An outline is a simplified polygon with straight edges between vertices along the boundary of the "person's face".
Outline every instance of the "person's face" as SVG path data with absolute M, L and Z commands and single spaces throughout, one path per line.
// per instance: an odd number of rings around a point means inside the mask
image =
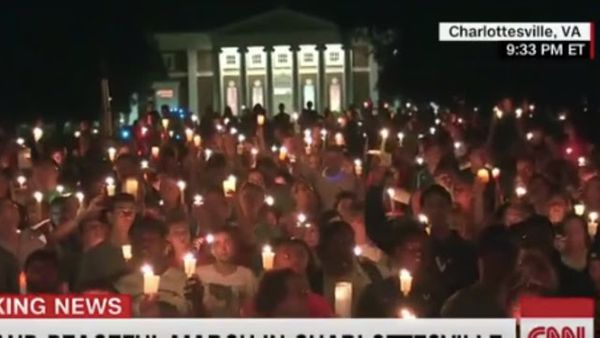
M 0 226 L 2 227 L 0 230 L 3 232 L 11 232 L 15 231 L 18 227 L 20 220 L 20 216 L 19 211 L 17 206 L 14 202 L 7 200 L 3 200 L 0 204 L 0 221 L 1 219 Z
M 144 260 L 147 260 L 155 264 L 165 257 L 166 251 L 166 240 L 158 233 L 154 231 L 142 231 L 137 234 L 134 245 L 137 252 Z
M 504 222 L 506 226 L 511 226 L 515 224 L 519 223 L 525 220 L 527 216 L 524 211 L 518 208 L 513 206 L 509 206 L 506 210 L 504 216 Z
M 225 233 L 218 233 L 214 235 L 214 241 L 212 245 L 212 253 L 215 258 L 218 262 L 223 262 L 227 263 L 231 262 L 234 256 L 235 252 L 235 248 L 234 244 L 233 239 L 229 234 Z
M 129 229 L 132 225 L 134 221 L 135 217 L 135 207 L 134 203 L 128 202 L 119 202 L 115 204 L 114 209 L 111 214 L 111 219 L 113 228 L 120 229 Z
M 408 270 L 414 273 L 420 269 L 421 263 L 423 259 L 425 247 L 425 242 L 423 238 L 415 237 L 409 239 L 399 248 L 395 250 L 394 255 L 394 261 L 398 268 L 403 268 Z
M 454 192 L 454 199 L 457 204 L 464 210 L 470 210 L 473 198 L 472 188 L 470 185 L 462 183 L 456 183 L 453 188 Z
M 442 154 L 442 151 L 440 147 L 436 145 L 435 145 L 428 147 L 424 154 L 424 159 L 426 163 L 431 164 L 438 163 L 441 158 Z
M 320 235 L 318 230 L 316 226 L 311 226 L 307 228 L 306 228 L 302 235 L 302 240 L 311 248 L 316 248 L 319 243 L 320 239 Z
M 135 163 L 129 159 L 125 158 L 116 161 L 115 167 L 117 175 L 118 178 L 122 180 L 123 179 L 129 177 L 136 177 L 139 166 Z
M 585 230 L 585 224 L 581 224 L 581 220 L 574 218 L 568 220 L 565 224 L 564 228 L 565 244 L 565 249 L 580 249 L 586 247 L 586 236 L 588 236 Z
M 49 191 L 54 190 L 58 183 L 58 179 L 59 175 L 57 168 L 51 165 L 42 165 L 34 168 L 34 175 L 36 182 L 40 183 L 40 188 L 44 191 Z
M 535 179 L 530 182 L 528 189 L 528 195 L 532 202 L 536 203 L 544 201 L 550 193 L 550 188 L 544 180 L 539 179 Z
M 558 196 L 554 196 L 556 197 L 551 198 L 548 204 L 548 217 L 550 221 L 554 224 L 561 223 L 564 218 L 568 208 L 567 201 L 562 198 Z
M 26 270 L 26 276 L 28 292 L 35 293 L 57 293 L 59 289 L 60 279 L 59 281 L 58 267 L 52 262 L 41 261 L 39 260 L 31 262 L 31 263 Z
M 294 198 L 297 204 L 301 205 L 305 205 L 311 201 L 312 197 L 312 192 L 310 188 L 305 184 L 296 184 L 294 191 Z
M 262 187 L 265 187 L 265 184 L 264 179 L 261 173 L 257 171 L 252 171 L 248 176 L 248 182 Z
M 481 149 L 474 149 L 469 155 L 469 162 L 470 160 L 472 170 L 477 170 L 484 167 L 485 165 L 486 159 L 485 152 Z
M 448 224 L 449 216 L 450 218 L 451 205 L 446 199 L 438 194 L 432 194 L 426 198 L 424 202 L 423 209 L 424 214 L 427 216 L 432 226 Z
M 177 187 L 177 182 L 171 179 L 163 178 L 160 183 L 159 193 L 162 199 L 166 204 L 171 205 L 177 204 L 180 197 L 180 190 L 178 186 Z
M 284 300 L 277 306 L 273 315 L 279 318 L 303 318 L 308 317 L 309 312 L 308 309 L 308 300 L 309 288 L 307 280 L 299 276 L 294 276 L 287 280 L 287 294 Z
M 257 212 L 263 204 L 265 199 L 264 194 L 252 188 L 246 188 L 241 191 L 240 196 L 243 210 L 246 212 Z
M 275 251 L 274 266 L 277 269 L 284 269 L 288 268 L 299 274 L 305 274 L 308 263 L 308 257 L 306 252 L 301 248 L 294 246 L 289 245 L 285 245 L 280 247 Z
M 593 282 L 597 287 L 600 286 L 600 260 L 596 259 L 589 261 L 589 275 Z
M 178 252 L 182 252 L 189 249 L 191 245 L 191 237 L 190 232 L 186 223 L 182 222 L 180 223 L 175 223 L 170 226 L 168 235 L 167 239 L 175 249 Z
M 108 226 L 99 221 L 94 220 L 86 223 L 83 228 L 82 235 L 82 240 L 84 249 L 92 248 L 96 246 L 106 240 L 108 236 Z

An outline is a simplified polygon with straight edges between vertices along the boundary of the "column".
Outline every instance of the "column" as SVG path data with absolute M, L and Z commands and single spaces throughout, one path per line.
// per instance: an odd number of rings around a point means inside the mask
M 213 79 L 212 77 L 213 83 L 213 103 L 212 105 L 213 111 L 220 112 L 222 111 L 221 104 L 221 100 L 223 87 L 221 83 L 220 64 L 220 54 L 221 52 L 220 47 L 214 47 L 212 53 L 212 73 Z
M 375 105 L 379 100 L 378 92 L 377 85 L 378 87 L 379 68 L 378 64 L 375 59 L 373 53 L 369 53 L 369 82 L 370 94 L 370 98 Z
M 352 104 L 354 100 L 353 93 L 354 93 L 353 86 L 353 52 L 351 44 L 344 44 L 343 48 L 344 50 L 344 88 L 345 104 L 347 108 Z
M 299 48 L 297 45 L 293 45 L 289 48 L 292 54 L 292 79 L 293 101 L 293 105 L 292 110 L 299 112 L 304 108 L 300 105 L 299 100 L 300 89 L 299 84 L 299 71 L 298 54 Z
M 248 102 L 247 97 L 248 97 L 247 82 L 246 56 L 247 51 L 246 47 L 242 47 L 238 48 L 240 60 L 240 89 L 241 93 L 240 100 L 240 106 L 248 106 Z M 238 111 L 242 111 L 239 108 L 238 106 Z
M 266 109 L 268 113 L 273 115 L 274 111 L 273 84 L 273 73 L 272 56 L 273 48 L 270 46 L 266 46 L 264 50 L 266 54 L 266 96 L 265 94 L 266 101 L 266 105 L 265 109 Z
M 198 103 L 198 90 L 197 71 L 198 67 L 197 60 L 197 51 L 194 49 L 187 49 L 187 57 L 188 65 L 187 63 L 188 83 L 188 109 L 194 113 L 198 113 L 199 106 Z
M 325 68 L 325 54 L 326 46 L 323 44 L 319 44 L 316 48 L 318 52 L 318 98 L 316 104 L 317 110 L 322 112 L 327 105 L 326 100 L 326 92 L 325 73 L 326 75 Z

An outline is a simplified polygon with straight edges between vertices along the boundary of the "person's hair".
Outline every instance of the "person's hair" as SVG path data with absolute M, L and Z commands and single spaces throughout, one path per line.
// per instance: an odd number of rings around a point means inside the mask
M 161 238 L 166 238 L 167 232 L 165 224 L 161 221 L 152 217 L 145 216 L 135 220 L 133 225 L 129 233 L 134 237 L 138 236 L 142 233 L 146 232 L 158 234 Z
M 24 268 L 26 270 L 35 262 L 41 262 L 48 263 L 52 264 L 55 268 L 59 269 L 59 259 L 58 255 L 55 250 L 45 249 L 38 249 L 31 253 L 27 257 L 25 261 Z
M 351 199 L 354 205 L 357 203 L 357 197 L 355 193 L 351 191 L 342 191 L 337 194 L 336 199 L 334 205 L 334 209 L 338 209 L 336 208 L 338 207 L 340 202 L 345 199 Z
M 430 196 L 437 195 L 441 197 L 447 201 L 451 206 L 452 202 L 452 198 L 450 194 L 445 188 L 440 185 L 436 184 L 433 184 L 428 187 L 422 191 L 420 199 L 420 204 L 422 207 L 425 203 L 425 202 Z
M 118 193 L 111 197 L 109 204 L 109 210 L 113 211 L 115 210 L 115 206 L 119 203 L 130 203 L 135 204 L 135 198 L 133 195 L 125 193 Z
M 393 237 L 390 242 L 391 249 L 392 251 L 402 247 L 408 242 L 413 239 L 418 238 L 426 238 L 427 234 L 420 226 L 417 222 L 411 219 L 404 219 L 400 225 L 393 230 Z
M 93 222 L 97 222 L 101 224 L 106 230 L 110 230 L 110 226 L 108 223 L 101 219 L 94 217 L 87 217 L 85 218 L 79 222 L 78 227 L 79 230 L 81 234 L 83 233 L 89 224 Z
M 297 274 L 292 269 L 278 269 L 265 272 L 259 283 L 257 292 L 254 300 L 256 313 L 262 316 L 269 317 L 273 315 L 277 308 L 286 297 L 289 292 L 287 282 Z
M 130 153 L 123 153 L 118 156 L 115 162 L 129 162 L 135 165 L 137 162 L 138 161 L 136 156 Z
M 216 229 L 212 232 L 213 236 L 215 236 L 219 234 L 223 234 L 227 235 L 232 239 L 234 243 L 237 243 L 238 233 L 235 228 L 233 228 L 229 226 L 221 226 Z
M 165 221 L 165 222 L 167 229 L 171 227 L 172 225 L 182 223 L 187 223 L 189 220 L 186 214 L 183 210 L 177 210 L 167 214 Z
M 477 257 L 484 257 L 494 255 L 503 256 L 508 260 L 515 261 L 518 252 L 517 247 L 513 241 L 510 232 L 506 227 L 499 225 L 491 225 L 482 230 L 478 238 L 476 249 L 477 249 Z
M 343 221 L 335 221 L 327 224 L 323 224 L 320 228 L 320 238 L 318 247 L 318 251 L 322 253 L 323 249 L 330 245 L 330 244 L 334 239 L 337 234 L 344 232 L 350 232 L 354 237 L 354 231 L 351 225 Z
M 586 248 L 590 248 L 592 241 L 588 235 L 587 222 L 587 221 L 584 217 L 577 215 L 573 213 L 566 214 L 563 220 L 563 227 L 565 227 L 568 222 L 572 220 L 576 220 L 580 226 L 584 234 Z
M 64 196 L 58 196 L 50 200 L 50 208 L 58 207 L 59 208 L 63 208 L 65 205 L 68 199 L 68 197 Z

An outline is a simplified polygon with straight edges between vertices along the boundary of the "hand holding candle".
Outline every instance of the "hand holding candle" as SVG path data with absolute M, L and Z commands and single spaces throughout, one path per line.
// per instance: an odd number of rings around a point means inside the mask
M 114 196 L 116 188 L 114 178 L 112 177 L 108 177 L 105 179 L 106 187 L 106 191 L 108 196 Z
M 197 260 L 196 259 L 192 253 L 188 253 L 183 257 L 184 265 L 184 271 L 188 279 L 189 278 L 190 278 L 195 274 L 196 270 L 196 264 Z
M 154 274 L 152 267 L 147 264 L 142 266 L 141 270 L 143 274 L 143 293 L 146 295 L 154 295 L 158 293 L 160 280 L 160 276 Z
M 583 215 L 585 212 L 585 205 L 583 203 L 579 203 L 575 205 L 574 206 L 574 211 L 577 216 L 583 216 Z
M 132 257 L 132 247 L 130 244 L 126 244 L 121 246 L 123 257 L 126 260 L 124 261 L 129 261 Z
M 117 149 L 113 147 L 109 147 L 107 150 L 108 156 L 110 161 L 113 162 L 115 161 Z
M 355 159 L 354 162 L 354 166 L 355 174 L 358 176 L 362 176 L 363 171 L 362 162 L 360 159 Z

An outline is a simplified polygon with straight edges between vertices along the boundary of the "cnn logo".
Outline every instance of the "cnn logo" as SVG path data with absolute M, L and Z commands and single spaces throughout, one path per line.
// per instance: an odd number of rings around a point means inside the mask
M 527 336 L 529 338 L 586 338 L 586 329 L 584 326 L 570 327 L 564 326 L 566 327 L 559 328 L 552 326 L 537 326 L 530 330 Z M 590 337 L 594 336 L 591 333 L 589 336 Z

